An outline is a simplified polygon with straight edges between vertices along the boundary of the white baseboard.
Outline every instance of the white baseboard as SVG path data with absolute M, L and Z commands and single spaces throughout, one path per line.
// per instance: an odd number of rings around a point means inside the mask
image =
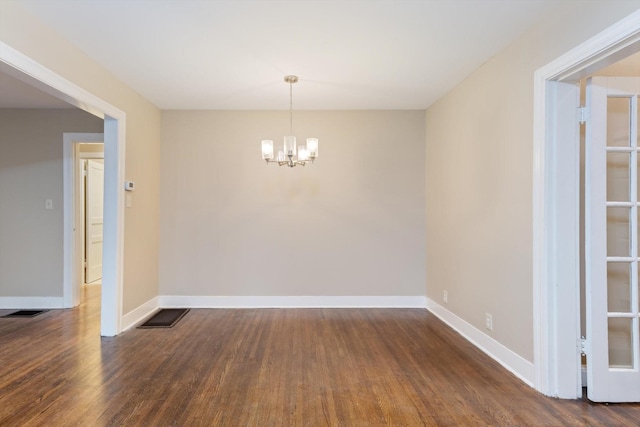
M 0 297 L 0 309 L 60 309 L 65 308 L 64 303 L 64 297 Z
M 427 299 L 427 309 L 481 350 L 519 378 L 529 386 L 534 387 L 534 379 L 535 375 L 534 364 L 520 356 L 497 341 L 440 305 L 430 299 Z
M 296 308 L 426 308 L 426 296 L 188 296 L 164 295 L 159 297 L 159 306 L 165 308 Z
M 136 325 L 151 315 L 155 311 L 160 307 L 159 302 L 160 297 L 155 297 L 143 304 L 126 314 L 122 318 L 122 332 L 127 330 Z

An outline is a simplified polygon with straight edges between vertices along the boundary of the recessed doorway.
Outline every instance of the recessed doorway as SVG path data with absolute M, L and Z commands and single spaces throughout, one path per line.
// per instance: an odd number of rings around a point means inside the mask
M 0 42 L 0 71 L 42 90 L 104 120 L 105 183 L 104 208 L 103 282 L 101 296 L 101 336 L 114 336 L 122 331 L 122 311 L 124 248 L 124 183 L 126 119 L 125 112 L 57 74 L 21 52 L 3 42 Z M 73 172 L 71 145 L 65 140 L 63 146 L 63 202 L 64 206 L 63 231 L 63 291 L 65 304 L 69 302 L 75 265 L 73 258 L 73 186 L 72 182 Z
M 102 283 L 103 222 L 104 182 L 104 152 L 103 143 L 78 143 L 77 147 L 77 168 L 78 183 L 76 201 L 80 207 L 80 217 L 77 222 L 79 229 L 79 240 L 78 244 L 82 249 L 82 255 L 80 261 L 83 267 L 81 282 L 86 285 L 98 285 Z

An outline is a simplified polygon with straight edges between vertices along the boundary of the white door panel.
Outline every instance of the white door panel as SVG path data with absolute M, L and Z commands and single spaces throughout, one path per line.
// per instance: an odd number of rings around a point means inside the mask
M 587 383 L 589 399 L 600 402 L 623 402 L 640 401 L 640 349 L 638 275 L 639 247 L 638 230 L 639 201 L 638 192 L 638 95 L 640 91 L 640 78 L 594 77 L 587 82 L 587 105 L 590 110 L 590 118 L 587 122 L 586 131 L 585 217 L 586 227 L 585 239 L 587 324 L 587 338 L 589 345 L 587 360 L 588 379 Z
M 86 217 L 86 253 L 87 259 L 86 276 L 85 283 L 91 283 L 99 281 L 102 277 L 102 257 L 103 235 L 103 202 L 104 180 L 104 165 L 97 161 L 88 159 L 87 164 Z

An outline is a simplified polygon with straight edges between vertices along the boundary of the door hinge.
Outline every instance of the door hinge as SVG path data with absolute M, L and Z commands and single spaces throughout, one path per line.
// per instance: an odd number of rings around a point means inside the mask
M 587 356 L 588 347 L 588 343 L 585 337 L 583 335 L 580 340 L 580 343 L 581 355 Z
M 589 120 L 589 116 L 590 112 L 588 107 L 584 106 L 582 106 L 578 108 L 578 118 L 579 124 L 584 124 Z
M 87 261 L 88 260 L 84 259 L 83 264 L 83 265 L 86 270 L 87 266 Z

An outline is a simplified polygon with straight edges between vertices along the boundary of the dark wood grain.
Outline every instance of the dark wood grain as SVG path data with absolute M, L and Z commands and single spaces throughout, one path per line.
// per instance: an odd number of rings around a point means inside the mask
M 99 338 L 99 287 L 87 287 L 85 303 L 73 310 L 53 310 L 31 319 L 0 319 L 0 426 L 424 426 L 582 426 L 619 426 L 640 424 L 640 404 L 592 405 L 586 401 L 561 401 L 539 395 L 423 309 L 258 309 L 224 310 L 194 309 L 172 329 L 132 329 L 115 338 Z

